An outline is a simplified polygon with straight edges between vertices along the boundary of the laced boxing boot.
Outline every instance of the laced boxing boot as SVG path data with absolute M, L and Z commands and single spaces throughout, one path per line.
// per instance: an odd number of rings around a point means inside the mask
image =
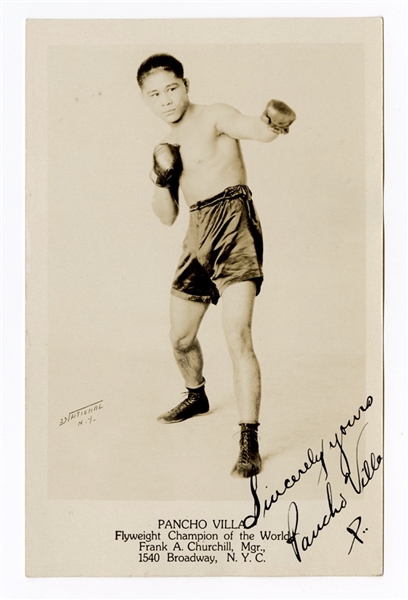
M 260 472 L 262 464 L 261 458 L 259 452 L 258 437 L 258 433 L 257 431 L 259 423 L 241 423 L 240 448 L 239 456 L 232 472 L 247 478 Z
M 205 387 L 204 384 L 198 388 L 187 388 L 187 397 L 178 405 L 169 411 L 159 416 L 157 420 L 162 423 L 169 424 L 181 422 L 194 416 L 206 413 L 209 411 L 209 402 L 205 392 Z

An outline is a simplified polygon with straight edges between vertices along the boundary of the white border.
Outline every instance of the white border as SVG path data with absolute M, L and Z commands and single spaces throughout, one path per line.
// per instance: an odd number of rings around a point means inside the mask
M 3 288 L 2 299 L 2 426 L 3 454 L 2 465 L 3 525 L 2 558 L 3 598 L 235 598 L 406 598 L 407 530 L 407 484 L 406 443 L 407 427 L 406 340 L 407 322 L 406 181 L 407 150 L 406 146 L 407 68 L 407 6 L 405 2 L 74 2 L 6 2 L 1 2 L 2 38 L 2 244 L 3 248 L 2 263 Z M 232 18 L 279 17 L 348 17 L 383 16 L 385 24 L 385 127 L 386 159 L 385 168 L 386 320 L 385 343 L 386 407 L 385 483 L 386 487 L 385 576 L 378 578 L 201 578 L 197 586 L 197 579 L 90 578 L 26 579 L 24 575 L 24 220 L 24 53 L 25 19 L 124 18 Z

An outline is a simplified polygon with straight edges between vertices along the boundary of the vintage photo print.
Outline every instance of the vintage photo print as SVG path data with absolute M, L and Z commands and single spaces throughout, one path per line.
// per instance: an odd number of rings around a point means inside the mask
M 219 576 L 260 577 L 287 576 L 372 576 L 382 574 L 383 556 L 382 194 L 383 184 L 382 19 L 377 17 L 340 19 L 28 20 L 26 28 L 26 213 L 27 217 L 26 492 L 26 573 L 28 577 Z

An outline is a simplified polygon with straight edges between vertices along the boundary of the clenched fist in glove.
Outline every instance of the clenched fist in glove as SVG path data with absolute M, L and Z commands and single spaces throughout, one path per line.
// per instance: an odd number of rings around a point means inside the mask
M 153 155 L 153 169 L 150 175 L 150 177 L 154 184 L 159 187 L 168 188 L 173 188 L 178 185 L 178 181 L 183 168 L 179 150 L 179 146 L 166 143 L 161 143 L 155 147 Z
M 285 134 L 289 133 L 289 128 L 290 126 L 296 118 L 295 112 L 287 105 L 283 102 L 278 100 L 271 100 L 268 104 L 264 112 L 261 117 L 261 120 L 267 124 L 276 134 Z

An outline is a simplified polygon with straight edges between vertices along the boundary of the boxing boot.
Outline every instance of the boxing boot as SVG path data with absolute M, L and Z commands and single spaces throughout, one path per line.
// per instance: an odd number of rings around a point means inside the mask
M 165 424 L 177 423 L 198 415 L 207 413 L 209 410 L 209 402 L 205 392 L 205 387 L 204 384 L 198 388 L 187 388 L 186 397 L 181 403 L 169 411 L 159 416 L 158 421 Z
M 241 423 L 240 446 L 240 454 L 232 472 L 247 478 L 260 472 L 262 464 L 261 458 L 259 453 L 258 434 L 258 423 Z

